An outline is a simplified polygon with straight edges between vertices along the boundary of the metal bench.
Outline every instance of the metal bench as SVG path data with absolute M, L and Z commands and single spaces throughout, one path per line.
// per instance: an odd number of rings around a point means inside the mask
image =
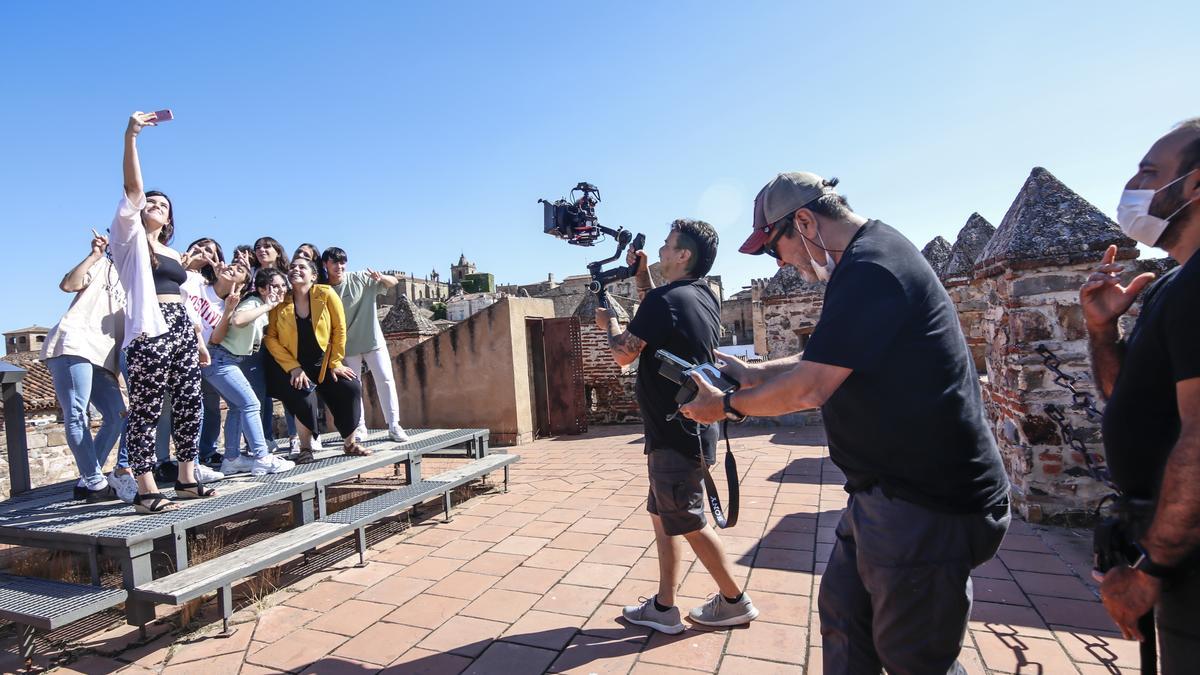
M 502 468 L 505 473 L 505 490 L 508 482 L 508 465 L 521 459 L 516 455 L 498 454 L 482 458 L 464 466 L 424 480 L 419 480 L 315 521 L 241 548 L 234 552 L 189 567 L 164 577 L 137 585 L 131 593 L 135 600 L 173 604 L 180 604 L 204 595 L 211 590 L 218 590 L 218 606 L 222 617 L 224 634 L 230 634 L 229 620 L 233 610 L 232 587 L 235 582 L 294 556 L 355 531 L 361 564 L 365 564 L 366 539 L 365 530 L 369 524 L 440 494 L 444 496 L 447 518 L 449 513 L 449 491 L 474 479 Z
M 34 578 L 0 574 L 0 617 L 19 625 L 19 651 L 28 666 L 32 661 L 35 631 L 39 629 L 50 631 L 126 601 L 127 594 L 125 590 L 98 586 L 77 584 Z

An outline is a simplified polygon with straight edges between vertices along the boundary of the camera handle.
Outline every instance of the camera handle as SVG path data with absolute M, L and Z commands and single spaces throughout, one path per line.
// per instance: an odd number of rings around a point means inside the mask
M 603 266 L 618 259 L 624 251 L 627 246 L 631 246 L 632 250 L 639 251 L 644 247 L 645 237 L 641 232 L 635 236 L 629 231 L 622 228 L 612 229 L 597 224 L 598 229 L 617 240 L 617 249 L 613 255 L 605 259 L 589 263 L 587 267 L 592 278 L 588 289 L 597 295 L 598 305 L 606 309 L 611 308 L 605 288 L 607 284 L 626 279 L 636 274 L 636 266 L 620 266 L 607 271 L 603 270 Z

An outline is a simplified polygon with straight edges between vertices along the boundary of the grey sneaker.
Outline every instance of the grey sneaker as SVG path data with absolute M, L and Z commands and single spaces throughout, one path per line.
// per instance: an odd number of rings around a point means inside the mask
M 689 618 L 696 623 L 712 626 L 733 626 L 748 623 L 756 618 L 760 614 L 747 593 L 743 591 L 740 601 L 733 603 L 728 602 L 720 593 L 715 594 L 706 602 L 702 605 L 693 609 L 689 613 Z
M 636 625 L 646 626 L 658 631 L 672 635 L 682 633 L 686 627 L 682 622 L 678 607 L 673 606 L 664 612 L 660 612 L 655 606 L 655 599 L 652 597 L 648 599 L 640 598 L 643 604 L 639 605 L 624 606 L 622 614 L 626 621 Z

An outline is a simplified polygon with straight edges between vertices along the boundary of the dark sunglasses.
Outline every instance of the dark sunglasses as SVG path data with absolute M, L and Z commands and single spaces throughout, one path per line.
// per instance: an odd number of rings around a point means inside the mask
M 780 258 L 777 248 L 779 242 L 790 228 L 794 226 L 794 222 L 791 221 L 790 215 L 788 221 L 782 224 L 776 224 L 774 233 L 763 246 L 763 251 L 774 259 L 779 260 Z

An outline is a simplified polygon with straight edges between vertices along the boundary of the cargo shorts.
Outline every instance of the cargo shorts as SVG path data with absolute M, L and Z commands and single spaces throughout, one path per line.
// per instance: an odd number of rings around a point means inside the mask
M 702 529 L 706 524 L 703 481 L 704 471 L 697 456 L 690 456 L 674 450 L 659 448 L 647 453 L 649 481 L 649 492 L 647 500 L 647 512 L 660 517 L 665 532 L 669 535 L 683 535 Z

